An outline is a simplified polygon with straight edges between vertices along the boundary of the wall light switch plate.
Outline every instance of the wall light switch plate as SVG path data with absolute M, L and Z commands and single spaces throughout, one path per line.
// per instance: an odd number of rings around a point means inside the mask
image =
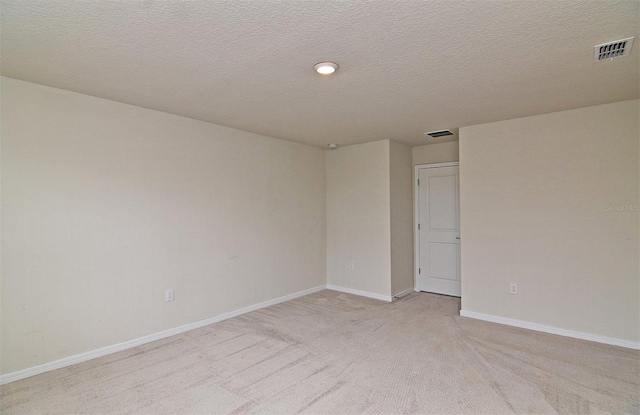
M 517 283 L 511 283 L 510 286 L 510 293 L 513 294 L 517 294 L 518 292 L 518 288 Z
M 355 270 L 354 269 L 354 263 L 349 263 L 348 268 L 351 271 Z
M 167 291 L 166 289 L 166 294 L 165 298 L 166 302 L 169 302 L 174 301 L 174 290 L 172 289 L 168 289 Z

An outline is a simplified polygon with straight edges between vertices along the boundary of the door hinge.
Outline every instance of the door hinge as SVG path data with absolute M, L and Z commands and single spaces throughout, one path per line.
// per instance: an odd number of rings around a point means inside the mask
M 420 228 L 420 224 L 418 224 L 418 230 L 422 229 Z
M 419 187 L 420 185 L 420 181 L 418 178 L 417 183 Z
M 419 268 L 419 274 L 421 274 L 421 268 Z

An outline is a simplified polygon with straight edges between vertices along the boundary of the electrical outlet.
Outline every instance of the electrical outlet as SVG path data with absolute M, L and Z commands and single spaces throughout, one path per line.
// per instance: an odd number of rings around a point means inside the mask
M 174 301 L 174 291 L 173 289 L 169 289 L 165 291 L 167 292 L 166 293 L 165 298 L 166 302 L 169 302 Z
M 351 271 L 355 270 L 354 269 L 354 263 L 349 263 L 348 268 Z
M 518 288 L 517 283 L 511 283 L 510 286 L 510 293 L 513 294 L 518 294 Z

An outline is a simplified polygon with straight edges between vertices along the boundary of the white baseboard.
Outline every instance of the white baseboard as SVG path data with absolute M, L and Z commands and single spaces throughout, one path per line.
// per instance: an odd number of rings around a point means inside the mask
M 491 315 L 465 310 L 460 310 L 460 316 L 465 317 L 492 322 L 521 328 L 558 335 L 612 345 L 633 349 L 640 350 L 640 342 L 635 342 L 627 340 L 565 329 L 526 321 Z
M 374 293 L 370 292 L 362 291 L 344 287 L 332 285 L 327 285 L 326 287 L 327 289 L 341 292 L 361 296 L 376 299 L 384 301 L 391 302 L 392 298 L 391 296 Z
M 29 368 L 0 376 L 0 385 L 9 383 L 29 377 L 65 367 L 110 354 L 135 347 L 158 340 L 218 322 L 263 308 L 297 298 L 326 289 L 326 286 L 323 285 L 246 307 L 210 318 L 167 330 L 87 352 L 64 358 Z
M 393 298 L 401 298 L 415 291 L 414 288 L 411 288 L 400 292 L 393 296 Z

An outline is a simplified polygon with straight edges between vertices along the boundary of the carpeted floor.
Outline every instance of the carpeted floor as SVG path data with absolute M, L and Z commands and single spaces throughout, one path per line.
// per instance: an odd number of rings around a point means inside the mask
M 0 409 L 7 414 L 31 413 L 152 414 L 225 413 L 312 413 L 317 414 L 396 413 L 477 414 L 524 413 L 640 413 L 640 352 L 622 348 L 528 331 L 459 317 L 459 299 L 429 294 L 413 294 L 391 304 L 332 291 L 324 291 L 146 345 L 0 387 Z

